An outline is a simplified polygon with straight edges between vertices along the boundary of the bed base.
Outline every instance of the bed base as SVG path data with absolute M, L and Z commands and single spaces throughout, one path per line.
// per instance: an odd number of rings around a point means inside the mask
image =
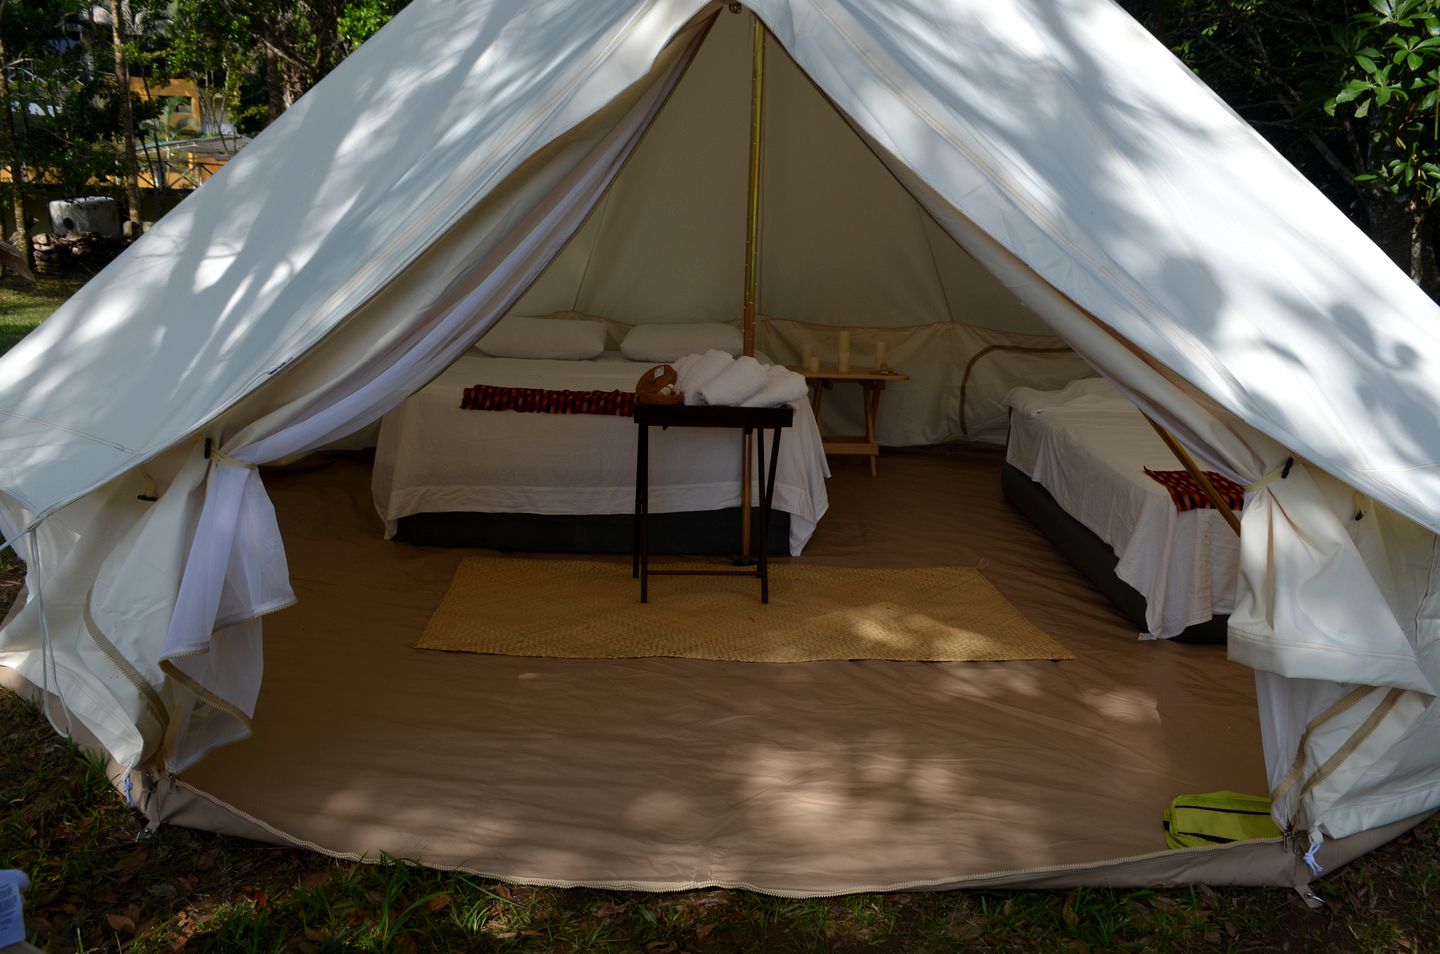
M 634 526 L 632 514 L 554 515 L 500 513 L 443 512 L 417 514 L 399 519 L 395 540 L 415 545 L 481 548 L 516 551 L 562 553 L 631 553 L 634 540 Z M 740 509 L 736 507 L 710 511 L 650 514 L 647 531 L 649 552 L 685 555 L 734 555 L 740 552 Z M 770 513 L 767 554 L 781 556 L 789 554 L 790 514 L 776 510 Z M 760 526 L 758 515 L 752 514 L 752 526 Z
M 1001 482 L 1002 492 L 1006 500 L 1029 519 L 1083 575 L 1093 583 L 1140 632 L 1147 631 L 1145 616 L 1147 604 L 1144 596 L 1115 575 L 1118 558 L 1108 544 L 1064 510 L 1046 489 L 1008 462 L 1002 469 Z M 1172 639 L 1181 642 L 1222 644 L 1226 642 L 1228 615 L 1220 615 L 1188 628 Z

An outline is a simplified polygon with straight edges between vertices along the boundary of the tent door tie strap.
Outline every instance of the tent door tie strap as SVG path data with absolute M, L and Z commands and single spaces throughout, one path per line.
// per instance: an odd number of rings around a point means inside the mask
M 257 469 L 257 465 L 234 458 L 220 449 L 208 435 L 204 440 L 204 455 L 205 459 L 227 464 L 234 467 L 253 470 Z
M 1278 479 L 1287 479 L 1295 461 L 1293 457 L 1288 457 L 1282 466 L 1269 472 L 1255 481 L 1245 486 L 1244 490 L 1247 495 L 1260 491 Z
M 143 479 L 143 488 L 141 493 L 137 494 L 137 499 L 144 502 L 154 502 L 158 501 L 159 492 L 157 483 L 154 477 L 143 467 L 139 469 Z

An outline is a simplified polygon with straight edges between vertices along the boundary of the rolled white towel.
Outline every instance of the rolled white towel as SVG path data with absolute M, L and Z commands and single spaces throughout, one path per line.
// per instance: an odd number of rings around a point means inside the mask
M 768 381 L 764 367 L 753 357 L 743 356 L 736 359 L 730 367 L 699 388 L 700 403 L 711 405 L 739 405 L 763 389 Z
M 686 365 L 684 372 L 677 366 L 677 386 L 685 395 L 685 403 L 690 406 L 703 403 L 700 397 L 700 390 L 718 375 L 729 369 L 735 360 L 731 355 L 723 351 L 712 349 L 702 355 L 692 356 L 694 360 Z
M 808 386 L 804 376 L 779 365 L 771 365 L 766 368 L 767 383 L 759 392 L 743 402 L 743 406 L 779 406 L 804 397 L 808 394 Z
M 682 356 L 674 361 L 670 363 L 677 373 L 677 385 L 687 377 L 689 371 L 700 358 L 700 354 L 691 354 Z

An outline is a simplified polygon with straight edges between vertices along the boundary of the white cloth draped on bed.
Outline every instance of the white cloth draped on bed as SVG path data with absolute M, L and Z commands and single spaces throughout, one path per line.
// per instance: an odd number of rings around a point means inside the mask
M 594 361 L 492 358 L 468 353 L 426 387 L 383 418 L 371 489 L 388 538 L 394 535 L 399 518 L 422 512 L 457 512 L 556 514 L 630 514 L 634 509 L 636 426 L 629 417 L 586 414 L 559 414 L 461 410 L 463 389 L 477 384 L 559 390 L 633 390 L 641 374 L 652 363 L 627 361 L 612 353 Z M 651 431 L 650 512 L 700 511 L 740 506 L 740 443 L 736 432 L 726 429 L 675 428 Z M 800 554 L 828 506 L 824 481 L 829 473 L 812 410 L 806 400 L 797 400 L 794 426 L 783 431 L 773 507 L 790 514 L 790 553 Z
M 1178 512 L 1167 490 L 1143 470 L 1176 470 L 1182 467 L 1138 410 L 1102 378 L 1086 378 L 1057 391 L 1012 390 L 1005 401 L 1013 409 L 1006 461 L 1049 490 L 1061 507 L 1112 547 L 1119 559 L 1115 574 L 1147 599 L 1146 623 L 1150 635 L 1169 638 L 1190 626 L 1233 610 L 1239 551 L 1238 538 L 1213 508 Z

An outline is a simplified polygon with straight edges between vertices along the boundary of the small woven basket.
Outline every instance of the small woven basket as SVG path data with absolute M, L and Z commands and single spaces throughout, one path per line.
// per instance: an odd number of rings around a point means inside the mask
M 635 399 L 637 404 L 657 405 L 673 405 L 684 404 L 684 394 L 675 388 L 677 381 L 677 374 L 674 368 L 667 364 L 661 364 L 648 369 L 638 381 L 635 390 Z

